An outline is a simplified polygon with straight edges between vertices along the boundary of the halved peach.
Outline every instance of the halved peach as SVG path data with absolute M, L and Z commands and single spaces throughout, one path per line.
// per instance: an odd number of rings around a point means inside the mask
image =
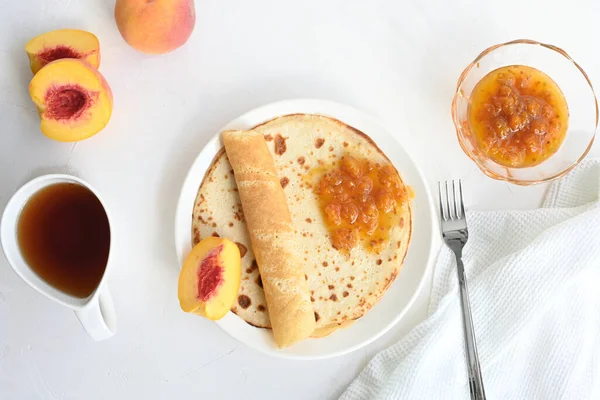
M 93 67 L 84 61 L 76 59 L 62 59 L 52 62 L 40 70 L 32 79 L 29 86 L 30 95 L 38 110 L 41 120 L 40 129 L 46 136 L 59 141 L 77 141 L 90 137 L 104 128 L 111 117 L 113 104 L 112 92 L 103 76 Z
M 100 51 L 98 38 L 93 34 L 87 31 L 71 29 L 63 29 L 45 33 L 32 39 L 26 44 L 25 49 L 30 61 L 30 67 L 34 75 L 44 66 L 55 60 L 67 58 L 78 59 L 86 61 L 92 66 L 97 69 L 100 64 Z
M 178 297 L 183 311 L 197 314 L 212 320 L 217 320 L 225 316 L 233 305 L 237 297 L 241 278 L 241 259 L 238 247 L 235 243 L 227 239 L 214 237 L 208 237 L 197 244 L 187 257 L 181 270 L 178 285 Z

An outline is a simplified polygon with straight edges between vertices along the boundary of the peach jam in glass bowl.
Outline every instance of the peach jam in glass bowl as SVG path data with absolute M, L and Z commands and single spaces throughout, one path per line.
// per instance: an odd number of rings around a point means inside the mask
M 583 159 L 592 146 L 598 121 L 598 106 L 592 85 L 583 69 L 565 52 L 557 47 L 528 40 L 518 40 L 490 47 L 483 52 L 461 73 L 452 105 L 452 114 L 459 142 L 463 150 L 487 176 L 521 185 L 530 185 L 557 179 L 568 172 Z

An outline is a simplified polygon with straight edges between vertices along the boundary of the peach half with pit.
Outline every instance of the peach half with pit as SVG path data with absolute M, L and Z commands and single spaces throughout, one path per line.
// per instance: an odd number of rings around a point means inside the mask
M 112 113 L 113 103 L 112 93 L 108 84 L 102 75 L 93 67 L 83 60 L 65 58 L 53 61 L 41 69 L 32 79 L 29 86 L 30 95 L 37 108 L 41 121 L 40 126 L 42 133 L 55 140 L 71 142 L 85 139 L 95 134 L 104 128 L 110 119 Z
M 178 285 L 178 296 L 181 308 L 185 312 L 198 314 L 212 320 L 217 320 L 225 316 L 233 305 L 237 297 L 241 278 L 241 259 L 238 247 L 234 242 L 224 238 L 208 237 L 197 244 L 187 256 L 180 273 Z
M 100 64 L 100 50 L 98 38 L 93 34 L 87 31 L 71 29 L 62 29 L 45 33 L 32 39 L 26 44 L 25 49 L 30 61 L 30 67 L 34 75 L 43 67 L 53 61 L 60 59 L 68 58 L 84 60 L 97 69 Z

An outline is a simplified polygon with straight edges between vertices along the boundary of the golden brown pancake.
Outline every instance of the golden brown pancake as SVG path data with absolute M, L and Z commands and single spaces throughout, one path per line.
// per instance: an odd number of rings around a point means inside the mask
M 346 154 L 357 156 L 382 165 L 391 164 L 389 160 L 367 135 L 335 119 L 318 115 L 294 114 L 274 119 L 253 128 L 265 136 L 287 200 L 295 230 L 294 250 L 300 255 L 307 281 L 318 329 L 360 318 L 378 301 L 397 276 L 407 251 L 412 229 L 411 207 L 409 201 L 402 205 L 400 223 L 389 231 L 389 239 L 378 254 L 361 246 L 353 248 L 347 255 L 334 248 L 322 215 L 314 188 L 320 177 L 318 171 L 335 163 Z M 229 238 L 238 243 L 242 256 L 242 278 L 238 301 L 231 310 L 253 326 L 270 328 L 270 322 L 261 281 L 251 244 L 233 172 L 225 153 L 221 151 L 215 158 L 200 187 L 194 206 L 192 228 L 192 239 L 194 244 L 205 237 L 216 235 Z
M 223 131 L 222 137 L 228 159 L 234 170 L 236 184 L 244 213 L 244 217 L 250 236 L 254 256 L 255 255 L 261 277 L 275 343 L 281 349 L 309 337 L 315 329 L 315 317 L 308 291 L 308 286 L 302 266 L 300 256 L 295 249 L 295 231 L 284 190 L 281 186 L 272 155 L 262 134 L 251 130 Z

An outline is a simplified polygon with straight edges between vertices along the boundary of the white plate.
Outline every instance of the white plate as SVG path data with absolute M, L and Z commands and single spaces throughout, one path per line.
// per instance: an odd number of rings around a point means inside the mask
M 222 130 L 233 129 L 248 129 L 279 116 L 297 113 L 318 114 L 335 118 L 363 132 L 372 138 L 385 153 L 400 173 L 405 183 L 413 187 L 415 195 L 413 214 L 413 233 L 405 261 L 396 280 L 383 297 L 371 310 L 348 328 L 339 330 L 324 338 L 307 340 L 280 351 L 275 347 L 270 330 L 253 327 L 231 312 L 216 323 L 225 331 L 238 340 L 251 347 L 277 357 L 301 359 L 320 359 L 342 355 L 360 348 L 375 340 L 386 332 L 403 317 L 413 303 L 416 296 L 433 261 L 433 239 L 436 216 L 430 192 L 420 171 L 412 159 L 392 135 L 370 117 L 351 107 L 328 101 L 305 99 L 299 99 L 272 103 L 247 112 L 225 126 Z M 223 145 L 218 131 L 196 158 L 185 179 L 177 206 L 175 222 L 175 242 L 178 259 L 180 266 L 191 249 L 191 228 L 193 207 L 199 186 L 214 157 Z

